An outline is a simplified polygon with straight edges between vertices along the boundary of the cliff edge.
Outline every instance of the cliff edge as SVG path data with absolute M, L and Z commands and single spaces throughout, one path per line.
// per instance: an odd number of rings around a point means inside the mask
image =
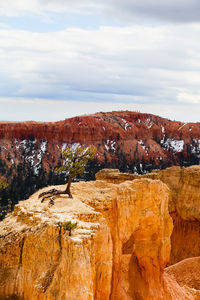
M 166 287 L 163 275 L 164 269 L 169 259 L 170 251 L 170 237 L 172 230 L 172 221 L 168 213 L 168 188 L 161 181 L 143 180 L 127 181 L 118 185 L 103 181 L 74 183 L 72 187 L 73 199 L 69 199 L 66 195 L 55 197 L 53 206 L 48 200 L 42 203 L 38 198 L 39 191 L 25 201 L 20 202 L 15 208 L 14 212 L 5 218 L 0 224 L 0 295 L 5 297 L 11 295 L 15 295 L 24 299 L 88 300 L 141 299 L 150 300 L 171 299 L 170 294 Z M 62 223 L 66 221 L 77 222 L 77 226 L 73 231 L 71 237 L 62 227 Z
M 97 181 L 72 183 L 73 200 L 66 195 L 56 196 L 53 201 L 49 198 L 42 203 L 38 197 L 41 190 L 34 194 L 27 200 L 16 205 L 13 213 L 8 215 L 0 224 L 0 300 L 10 296 L 25 300 L 191 300 L 200 299 L 200 284 L 198 277 L 200 266 L 198 257 L 184 260 L 176 264 L 166 268 L 170 261 L 171 245 L 171 236 L 175 222 L 169 214 L 169 208 L 172 216 L 176 213 L 183 222 L 198 222 L 191 215 L 192 210 L 197 217 L 198 206 L 195 198 L 189 195 L 198 184 L 198 176 L 199 168 L 187 169 L 173 168 L 162 171 L 155 171 L 151 174 L 146 174 L 147 179 L 137 175 L 122 174 L 117 170 L 103 170 L 97 174 Z M 64 228 L 63 223 L 70 221 L 77 224 L 71 235 Z M 189 196 L 191 206 L 196 205 L 196 210 L 186 209 L 176 209 L 180 203 L 187 203 L 189 208 Z M 188 193 L 183 193 L 179 200 L 177 199 L 179 188 L 184 189 L 189 184 Z M 174 246 L 172 238 L 172 252 Z M 65 186 L 58 187 L 64 190 Z M 197 273 L 193 274 L 194 267 Z M 50 187 L 42 190 L 47 191 Z

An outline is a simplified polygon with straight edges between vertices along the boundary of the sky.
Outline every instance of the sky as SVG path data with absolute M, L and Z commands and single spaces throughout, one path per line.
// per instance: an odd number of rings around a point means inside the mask
M 200 108 L 200 0 L 122 0 L 25 0 L 0 0 L 0 120 L 13 121 L 33 120 L 38 121 L 54 121 L 61 120 L 74 116 L 102 111 L 123 110 L 130 110 L 156 114 L 174 120 L 186 122 L 199 122 Z

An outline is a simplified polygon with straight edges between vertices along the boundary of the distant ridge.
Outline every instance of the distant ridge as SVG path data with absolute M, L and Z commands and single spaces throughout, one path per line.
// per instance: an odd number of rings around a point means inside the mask
M 55 184 L 60 184 L 65 182 L 64 176 L 59 176 L 54 173 L 54 168 L 61 163 L 61 150 L 79 144 L 86 146 L 93 144 L 97 149 L 95 160 L 90 163 L 85 174 L 85 179 L 94 179 L 94 174 L 102 168 L 108 167 L 117 168 L 124 172 L 128 172 L 142 174 L 150 171 L 153 169 L 162 169 L 174 165 L 187 166 L 200 163 L 200 123 L 185 123 L 177 121 L 173 121 L 151 114 L 128 111 L 116 111 L 112 112 L 101 112 L 89 115 L 78 116 L 61 121 L 53 122 L 37 122 L 33 121 L 21 122 L 0 122 L 0 148 L 1 152 L 0 165 L 0 176 L 8 180 L 9 185 L 7 198 L 11 197 L 17 200 L 27 197 L 37 189 L 46 185 Z

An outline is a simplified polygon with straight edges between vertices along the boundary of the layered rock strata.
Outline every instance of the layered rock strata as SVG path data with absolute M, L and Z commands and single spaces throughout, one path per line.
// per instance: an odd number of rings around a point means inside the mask
M 21 202 L 16 206 L 14 212 L 6 217 L 0 224 L 0 296 L 5 297 L 13 294 L 26 300 L 51 300 L 56 299 L 65 300 L 152 300 L 177 299 L 172 297 L 173 288 L 164 278 L 164 268 L 169 260 L 170 252 L 170 237 L 172 230 L 172 220 L 168 212 L 168 188 L 163 182 L 146 179 L 127 181 L 118 185 L 98 180 L 94 182 L 81 182 L 72 185 L 73 199 L 69 199 L 66 195 L 55 197 L 53 206 L 47 199 L 42 203 L 38 198 L 39 192 L 35 193 L 29 200 Z M 72 236 L 63 230 L 62 223 L 66 221 L 77 222 L 77 226 L 72 232 Z M 181 289 L 180 293 L 184 294 Z
M 111 112 L 102 112 L 90 115 L 79 116 L 56 122 L 17 122 L 13 123 L 7 122 L 0 122 L 0 179 L 9 182 L 6 191 L 0 191 L 0 196 L 2 200 L 0 204 L 0 212 L 6 213 L 10 198 L 16 205 L 20 199 L 26 199 L 36 191 L 41 188 L 48 185 L 63 184 L 67 181 L 64 174 L 55 174 L 54 170 L 62 164 L 62 151 L 68 148 L 74 150 L 77 145 L 85 146 L 94 145 L 97 149 L 95 159 L 89 162 L 86 169 L 83 180 L 93 180 L 96 172 L 103 168 L 108 167 L 118 168 L 123 171 L 129 171 L 133 173 L 143 174 L 156 168 L 163 169 L 173 165 L 189 165 L 200 164 L 200 123 L 184 123 L 176 121 L 171 121 L 152 114 L 146 114 L 130 111 L 115 111 Z
M 169 188 L 169 212 L 173 219 L 174 226 L 171 241 L 172 246 L 170 264 L 173 264 L 186 258 L 196 256 L 200 256 L 200 166 L 192 166 L 187 168 L 173 167 L 162 170 L 155 170 L 151 173 L 143 175 L 139 175 L 124 173 L 120 173 L 119 170 L 113 170 L 105 169 L 96 174 L 96 178 L 100 180 L 105 180 L 117 184 L 126 180 L 133 180 L 137 178 L 148 178 L 154 180 L 160 180 L 166 184 Z
M 119 166 L 124 170 L 130 170 L 134 171 L 134 168 L 141 173 L 145 170 L 151 170 L 157 166 L 164 168 L 170 165 L 189 164 L 198 164 L 200 151 L 200 123 L 184 123 L 176 121 L 172 121 L 150 114 L 145 114 L 129 111 L 118 111 L 105 113 L 98 113 L 90 115 L 79 116 L 62 121 L 43 123 L 33 121 L 12 123 L 0 122 L 0 142 L 2 163 L 9 167 L 15 169 L 22 164 L 29 162 L 36 176 L 42 169 L 49 171 L 59 163 L 61 151 L 65 146 L 70 147 L 77 143 L 86 146 L 93 144 L 97 149 L 96 161 L 106 165 Z M 18 173 L 13 170 L 9 177 L 16 175 Z M 1 171 L 0 175 L 6 175 L 6 173 Z

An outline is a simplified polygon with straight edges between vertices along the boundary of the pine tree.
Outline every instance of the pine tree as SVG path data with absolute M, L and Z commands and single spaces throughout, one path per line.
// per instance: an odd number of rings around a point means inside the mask
M 61 173 L 65 172 L 65 174 L 70 176 L 69 177 L 68 182 L 65 190 L 63 191 L 62 191 L 55 189 L 39 194 L 39 198 L 42 197 L 42 203 L 46 197 L 47 198 L 52 195 L 67 194 L 68 194 L 71 199 L 72 195 L 70 189 L 73 178 L 80 174 L 80 176 L 84 173 L 85 169 L 86 164 L 87 165 L 88 161 L 93 159 L 96 152 L 96 148 L 93 146 L 83 148 L 80 146 L 78 146 L 74 148 L 76 149 L 71 148 L 67 148 L 66 150 L 62 152 L 64 159 L 63 165 L 55 170 L 56 173 Z

